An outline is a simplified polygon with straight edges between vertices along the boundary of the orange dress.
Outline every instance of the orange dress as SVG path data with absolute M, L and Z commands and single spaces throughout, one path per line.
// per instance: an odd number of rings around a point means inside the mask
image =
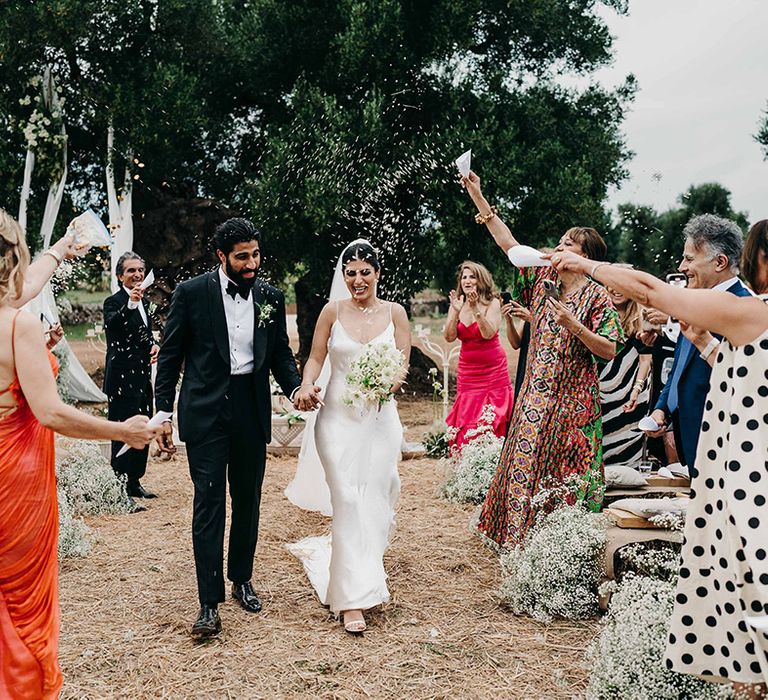
M 33 414 L 16 379 L 3 393 L 10 392 L 18 407 L 0 418 L 0 698 L 15 700 L 34 698 L 56 698 L 63 682 L 57 658 L 59 630 L 58 577 L 57 547 L 58 543 L 58 513 L 53 432 L 40 424 Z M 52 369 L 57 372 L 56 359 L 49 353 Z

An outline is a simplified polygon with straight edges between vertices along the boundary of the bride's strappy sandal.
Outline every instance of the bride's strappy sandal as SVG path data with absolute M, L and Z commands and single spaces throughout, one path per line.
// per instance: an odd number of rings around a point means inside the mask
M 364 619 L 347 620 L 347 617 L 346 613 L 352 611 L 345 611 L 343 614 L 343 624 L 346 631 L 352 634 L 361 634 L 368 628 Z M 358 611 L 362 618 L 362 611 Z

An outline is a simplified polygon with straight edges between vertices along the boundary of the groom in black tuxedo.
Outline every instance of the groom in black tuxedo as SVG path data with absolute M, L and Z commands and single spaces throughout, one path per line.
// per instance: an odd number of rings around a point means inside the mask
M 214 243 L 221 267 L 180 284 L 174 292 L 159 356 L 155 388 L 156 410 L 173 412 L 176 386 L 183 363 L 185 369 L 177 406 L 180 438 L 186 443 L 190 472 L 194 484 L 193 545 L 201 610 L 191 632 L 200 638 L 216 634 L 222 629 L 217 605 L 225 600 L 223 549 L 226 508 L 226 485 L 229 480 L 232 513 L 226 576 L 232 583 L 232 595 L 246 611 L 257 613 L 262 604 L 250 584 L 258 532 L 261 489 L 264 475 L 267 443 L 271 440 L 271 397 L 269 378 L 270 370 L 286 395 L 291 396 L 301 384 L 287 336 L 284 297 L 280 291 L 255 277 L 261 261 L 260 233 L 251 222 L 233 217 L 216 228 Z M 161 450 L 173 451 L 170 422 L 159 439 Z

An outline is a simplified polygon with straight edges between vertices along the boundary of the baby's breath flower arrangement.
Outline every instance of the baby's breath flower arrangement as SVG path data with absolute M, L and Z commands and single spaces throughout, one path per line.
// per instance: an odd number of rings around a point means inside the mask
M 707 682 L 689 675 L 677 673 L 666 668 L 663 659 L 674 600 L 675 582 L 630 574 L 626 575 L 620 584 L 611 581 L 603 587 L 613 589 L 609 612 L 602 621 L 600 634 L 588 649 L 586 659 L 592 671 L 586 697 L 590 700 L 677 700 L 681 698 L 708 700 L 732 697 L 729 687 Z
M 350 370 L 345 379 L 347 385 L 343 397 L 343 403 L 361 409 L 379 408 L 393 397 L 393 387 L 404 379 L 406 371 L 404 355 L 400 350 L 387 343 L 370 343 L 365 346 L 360 354 L 351 362 Z
M 467 441 L 459 448 L 454 450 L 447 461 L 447 479 L 441 490 L 443 495 L 447 500 L 460 503 L 481 503 L 485 497 L 497 467 L 504 439 L 495 435 L 493 428 L 495 413 L 493 406 L 486 405 L 476 428 L 467 431 L 466 435 Z
M 625 567 L 638 575 L 643 575 L 674 583 L 677 578 L 681 559 L 679 545 L 668 543 L 661 543 L 657 546 L 649 543 L 632 543 L 618 550 L 618 555 Z
M 58 542 L 58 556 L 60 560 L 69 557 L 86 556 L 90 548 L 90 540 L 91 534 L 89 529 L 82 519 L 74 516 L 73 509 L 63 488 L 57 487 L 59 529 Z
M 57 446 L 56 470 L 58 487 L 66 498 L 73 512 L 79 515 L 116 514 L 132 512 L 133 506 L 127 494 L 125 479 L 118 477 L 102 454 L 97 443 L 83 440 L 61 440 Z
M 499 596 L 517 613 L 525 613 L 540 621 L 548 621 L 555 617 L 574 619 L 584 619 L 592 617 L 598 613 L 598 585 L 601 573 L 601 560 L 605 547 L 608 521 L 606 516 L 592 513 L 579 505 L 565 505 L 547 514 L 542 513 L 527 535 L 523 544 L 502 554 L 501 561 L 504 577 Z

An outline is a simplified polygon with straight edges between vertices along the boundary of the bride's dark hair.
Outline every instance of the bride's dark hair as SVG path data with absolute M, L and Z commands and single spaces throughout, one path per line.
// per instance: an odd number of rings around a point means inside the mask
M 377 273 L 381 267 L 375 249 L 370 245 L 366 243 L 355 243 L 346 248 L 342 256 L 342 267 L 345 268 L 349 262 L 356 260 L 366 262 L 372 266 Z

